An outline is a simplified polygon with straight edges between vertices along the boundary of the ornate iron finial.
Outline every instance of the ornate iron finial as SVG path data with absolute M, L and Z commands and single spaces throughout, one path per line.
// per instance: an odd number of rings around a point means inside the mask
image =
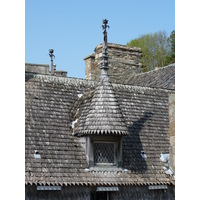
M 108 24 L 108 20 L 107 19 L 103 19 L 103 23 L 102 28 L 105 29 L 108 27 L 108 28 L 110 27 L 106 24 Z
M 106 28 L 108 28 L 110 27 L 106 24 L 108 24 L 108 20 L 106 19 L 103 20 L 103 26 L 102 24 L 104 39 L 102 49 L 101 65 L 100 67 L 101 71 L 101 75 L 105 76 L 105 75 L 107 76 L 108 63 L 107 48 L 107 33 Z
M 108 24 L 108 20 L 106 19 L 104 19 L 103 22 L 102 28 L 104 31 L 103 30 L 104 38 L 104 42 L 107 46 L 107 33 L 106 28 L 108 28 L 110 27 L 106 24 Z
M 54 50 L 53 49 L 49 49 L 49 55 L 51 58 L 51 75 L 55 74 L 54 73 L 53 60 L 53 56 L 55 59 L 54 53 L 53 55 Z

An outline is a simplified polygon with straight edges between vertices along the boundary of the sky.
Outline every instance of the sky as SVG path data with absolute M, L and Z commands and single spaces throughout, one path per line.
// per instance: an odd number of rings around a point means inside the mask
M 67 0 L 31 0 L 25 0 L 25 63 L 50 64 L 50 58 L 48 54 L 49 49 L 53 48 L 55 57 L 54 62 L 56 65 L 57 70 L 62 70 L 67 71 L 69 77 L 85 78 L 85 69 L 84 58 L 88 55 L 94 52 L 95 47 L 103 41 L 102 26 L 102 20 L 106 18 L 110 27 L 108 30 L 108 42 L 120 44 L 124 44 L 142 35 L 159 31 L 165 31 L 169 37 L 171 31 L 175 29 L 175 0 L 142 0 L 138 1 L 134 0 L 103 0 L 99 1 L 85 0 L 86 1 L 76 0 L 71 1 Z

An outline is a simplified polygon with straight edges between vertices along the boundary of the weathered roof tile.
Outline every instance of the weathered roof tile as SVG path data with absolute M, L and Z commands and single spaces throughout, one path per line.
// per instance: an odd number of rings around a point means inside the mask
M 124 135 L 128 133 L 128 130 L 123 117 L 120 107 L 116 98 L 115 95 L 112 85 L 107 79 L 100 77 L 100 79 L 94 91 L 94 93 L 91 100 L 89 105 L 87 102 L 83 103 L 82 108 L 84 110 L 88 110 L 87 114 L 83 113 L 83 117 L 81 114 L 79 120 L 81 121 L 76 130 L 75 133 L 76 134 L 80 136 L 82 135 L 93 134 L 105 134 Z
M 174 184 L 172 179 L 164 173 L 163 164 L 160 160 L 160 154 L 169 152 L 168 119 L 168 90 L 146 88 L 116 84 L 111 84 L 114 92 L 117 103 L 120 107 L 121 113 L 128 128 L 128 135 L 123 137 L 123 167 L 129 171 L 121 171 L 116 167 L 116 171 L 111 169 L 106 171 L 102 169 L 98 172 L 85 170 L 87 166 L 85 151 L 85 139 L 77 137 L 73 135 L 70 125 L 73 120 L 71 113 L 73 107 L 79 107 L 78 116 L 87 117 L 91 101 L 93 96 L 96 83 L 94 82 L 68 78 L 54 78 L 47 76 L 26 74 L 28 78 L 26 82 L 25 107 L 26 111 L 25 119 L 26 133 L 25 138 L 26 174 L 26 184 L 35 184 L 40 185 L 44 184 L 61 185 L 83 184 L 88 185 L 104 185 L 111 184 L 115 185 L 160 184 Z M 36 149 L 41 155 L 41 159 L 35 159 L 34 155 Z M 147 159 L 141 158 L 141 151 L 145 152 Z M 79 93 L 88 93 L 78 98 Z
M 134 85 L 148 87 L 159 88 L 175 90 L 175 64 L 170 64 L 170 65 L 154 70 L 144 73 L 139 74 L 135 74 L 128 79 L 126 80 L 124 80 L 124 84 Z

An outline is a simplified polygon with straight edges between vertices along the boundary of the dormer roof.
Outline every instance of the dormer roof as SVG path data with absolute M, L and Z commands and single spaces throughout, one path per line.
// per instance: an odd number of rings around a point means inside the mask
M 128 133 L 128 129 L 127 127 L 118 102 L 115 96 L 115 92 L 114 92 L 112 84 L 105 78 L 107 77 L 100 77 L 99 81 L 96 88 L 95 89 L 94 94 L 91 101 L 87 115 L 83 123 L 82 122 L 83 127 L 77 127 L 75 134 L 79 135 L 87 135 L 96 134 L 94 135 L 102 134 L 123 135 L 127 135 Z M 84 116 L 80 116 L 80 120 L 83 120 Z

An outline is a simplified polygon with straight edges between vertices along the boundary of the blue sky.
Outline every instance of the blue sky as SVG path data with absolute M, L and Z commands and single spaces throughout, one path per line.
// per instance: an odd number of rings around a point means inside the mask
M 53 48 L 55 52 L 55 58 L 54 62 L 57 66 L 57 70 L 66 70 L 69 77 L 74 77 L 85 78 L 85 73 L 84 58 L 89 54 L 93 52 L 95 47 L 102 42 L 103 38 L 101 26 L 102 24 L 102 19 L 107 18 L 109 22 L 110 29 L 108 31 L 108 42 L 120 44 L 125 44 L 131 40 L 147 33 L 153 33 L 157 31 L 166 31 L 168 35 L 175 27 L 175 0 L 143 0 L 139 1 L 133 0 L 125 0 L 121 1 L 115 0 L 103 0 L 99 1 L 85 0 L 86 1 L 76 0 L 71 1 L 63 0 L 54 1 L 56 0 L 25 0 L 25 62 L 30 63 L 50 64 L 50 59 L 48 55 L 48 49 Z

